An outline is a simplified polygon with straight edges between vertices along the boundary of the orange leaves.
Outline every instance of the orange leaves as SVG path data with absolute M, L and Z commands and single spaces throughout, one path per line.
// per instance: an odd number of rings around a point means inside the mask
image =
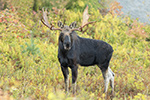
M 147 36 L 148 38 L 148 36 L 144 29 L 143 30 L 144 25 L 142 23 L 138 23 L 137 20 L 134 20 L 131 26 L 128 26 L 131 28 L 125 33 L 131 37 L 136 38 L 144 38 L 144 40 Z
M 16 11 L 14 7 L 11 6 L 9 9 L 6 9 L 2 11 L 0 11 L 0 23 L 2 23 L 2 25 L 0 29 L 2 33 L 3 31 L 6 35 L 10 34 L 8 35 L 12 34 L 11 35 L 16 37 L 15 34 L 19 34 L 18 35 L 23 33 L 24 35 L 27 31 L 27 30 L 24 24 L 23 25 L 21 21 L 20 23 L 20 18 L 17 11 Z
M 115 13 L 118 15 L 124 14 L 122 13 L 124 12 L 121 12 L 122 7 L 123 8 L 120 4 L 119 2 L 115 1 L 111 3 L 110 11 L 109 11 L 114 17 Z
M 57 14 L 58 14 L 59 10 L 55 7 L 52 7 L 54 13 Z

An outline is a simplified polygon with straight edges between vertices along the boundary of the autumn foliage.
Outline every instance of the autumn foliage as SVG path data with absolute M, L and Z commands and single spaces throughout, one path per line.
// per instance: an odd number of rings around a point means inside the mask
M 79 73 L 77 81 L 77 95 L 74 97 L 71 93 L 66 96 L 64 89 L 64 82 L 63 77 L 57 57 L 59 31 L 51 31 L 41 23 L 41 14 L 42 14 L 40 9 L 36 12 L 32 10 L 33 6 L 33 0 L 9 0 L 8 4 L 6 9 L 0 11 L 0 99 L 7 98 L 11 100 L 15 99 L 20 100 L 38 100 L 36 99 L 45 100 L 68 100 L 72 99 L 87 100 L 101 100 L 105 99 L 105 94 L 103 94 L 103 78 L 101 72 L 97 66 L 86 67 L 86 68 L 79 66 Z M 116 2 L 113 3 L 115 4 L 111 4 L 111 8 L 109 12 L 104 16 L 99 12 L 99 10 L 89 5 L 89 21 L 97 21 L 96 23 L 90 24 L 84 28 L 87 32 L 78 32 L 78 35 L 82 37 L 91 38 L 105 41 L 112 45 L 114 51 L 110 65 L 115 74 L 115 95 L 114 100 L 124 99 L 131 100 L 150 100 L 150 82 L 149 78 L 150 74 L 150 41 L 149 43 L 150 35 L 150 26 L 144 23 L 140 23 L 136 20 L 134 20 L 127 16 L 123 16 L 121 10 L 122 7 Z M 53 7 L 52 9 L 48 9 L 48 19 L 53 25 L 57 27 L 57 22 L 60 20 L 68 25 L 76 20 L 78 26 L 82 25 L 82 18 L 83 12 L 79 10 L 68 10 L 62 7 L 62 8 Z M 78 0 L 78 2 L 82 1 L 82 6 L 86 7 L 84 0 Z M 108 94 L 107 99 L 111 98 Z M 70 80 L 70 88 L 71 86 L 71 79 Z M 108 93 L 109 95 L 110 89 Z

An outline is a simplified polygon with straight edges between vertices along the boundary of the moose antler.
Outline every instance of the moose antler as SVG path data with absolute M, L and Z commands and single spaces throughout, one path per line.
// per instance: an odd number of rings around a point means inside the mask
M 47 8 L 44 12 L 44 8 L 42 8 L 43 16 L 42 14 L 42 19 L 41 20 L 43 24 L 49 28 L 51 29 L 49 30 L 63 30 L 60 28 L 56 28 L 51 24 L 48 23 L 47 12 Z
M 88 13 L 88 6 L 87 6 L 84 11 L 83 14 L 83 18 L 82 25 L 78 28 L 73 28 L 72 31 L 78 31 L 82 32 L 84 27 L 88 25 L 89 24 L 95 23 L 97 21 L 93 21 L 89 22 L 88 21 L 90 15 Z

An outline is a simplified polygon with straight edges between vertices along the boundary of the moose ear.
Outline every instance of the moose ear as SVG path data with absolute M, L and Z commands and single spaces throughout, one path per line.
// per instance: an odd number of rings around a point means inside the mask
M 72 22 L 69 27 L 72 29 L 76 27 L 76 22 Z
M 57 25 L 59 26 L 57 27 L 63 28 L 64 26 L 62 22 L 60 21 L 58 21 Z

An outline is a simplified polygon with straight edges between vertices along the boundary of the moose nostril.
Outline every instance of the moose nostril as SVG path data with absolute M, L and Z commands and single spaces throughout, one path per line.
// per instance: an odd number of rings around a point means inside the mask
M 66 47 L 69 48 L 69 44 L 67 42 Z

